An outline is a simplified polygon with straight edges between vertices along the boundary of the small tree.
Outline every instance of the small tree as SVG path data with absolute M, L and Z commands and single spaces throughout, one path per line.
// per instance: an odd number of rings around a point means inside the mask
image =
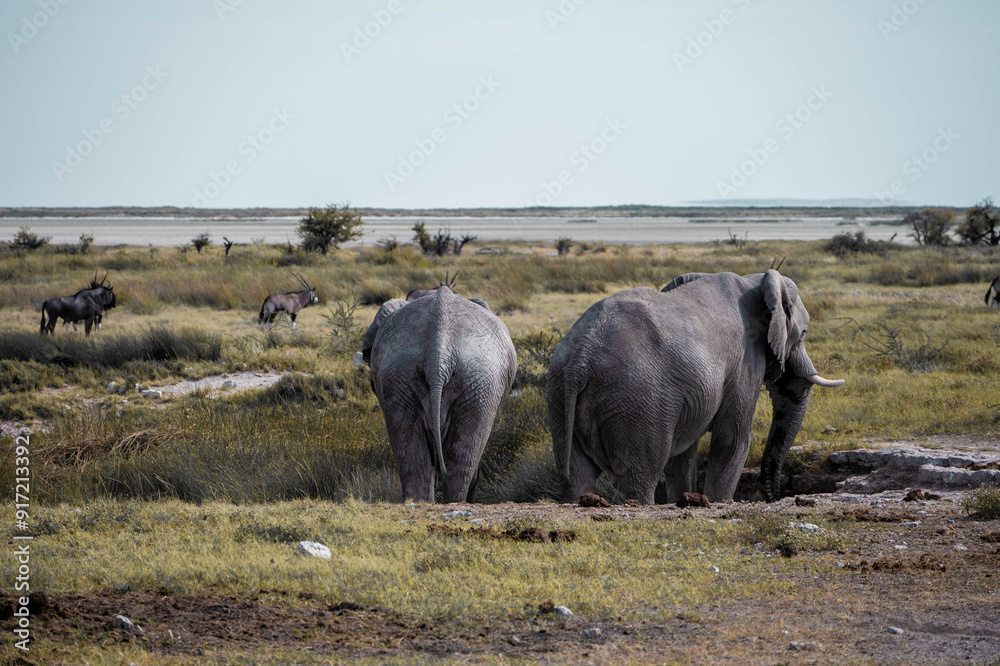
M 223 239 L 224 240 L 225 256 L 228 256 L 233 245 L 234 245 L 234 241 L 231 240 L 224 236 Z
M 49 243 L 51 237 L 42 237 L 30 231 L 30 227 L 22 226 L 11 241 L 11 247 L 16 251 L 33 251 L 38 249 Z
M 558 256 L 563 256 L 569 253 L 570 249 L 573 247 L 574 243 L 570 238 L 566 237 L 562 237 L 556 240 L 556 248 Z
M 459 239 L 452 239 L 452 250 L 455 255 L 461 255 L 464 245 L 477 239 L 476 235 L 465 234 Z
M 95 237 L 91 234 L 88 234 L 85 232 L 80 234 L 78 249 L 79 253 L 83 254 L 87 253 L 89 249 L 93 243 Z
M 953 211 L 949 209 L 925 209 L 924 211 L 909 213 L 903 220 L 903 224 L 911 228 L 914 232 L 909 234 L 919 245 L 932 246 L 941 246 L 948 245 L 951 240 L 949 235 L 952 225 L 951 221 L 954 215 Z
M 299 226 L 298 234 L 302 239 L 302 248 L 306 251 L 319 251 L 325 256 L 331 248 L 337 250 L 341 244 L 361 238 L 363 234 L 361 215 L 347 204 L 340 207 L 332 203 L 324 209 L 316 208 L 310 209 L 307 216 L 301 219 Z
M 994 206 L 992 198 L 987 198 L 968 209 L 965 215 L 965 222 L 957 228 L 956 233 L 965 244 L 971 245 L 986 244 L 992 246 L 1000 245 L 1000 211 Z
M 424 222 L 417 222 L 412 228 L 414 235 L 412 239 L 420 247 L 422 252 L 426 254 L 433 254 L 434 244 L 430 235 L 426 230 Z
M 190 244 L 195 248 L 198 253 L 201 253 L 202 249 L 210 245 L 212 241 L 211 241 L 208 231 L 197 236 L 190 241 Z

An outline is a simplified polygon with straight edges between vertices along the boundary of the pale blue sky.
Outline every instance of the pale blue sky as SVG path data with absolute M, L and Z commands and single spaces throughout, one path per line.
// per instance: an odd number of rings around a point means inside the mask
M 994 0 L 694 0 L 549 1 L 367 0 L 352 3 L 301 0 L 6 0 L 0 6 L 0 205 L 67 206 L 135 205 L 302 206 L 348 201 L 359 206 L 411 207 L 661 204 L 724 198 L 872 198 L 896 190 L 896 201 L 967 206 L 988 195 L 1000 199 L 1000 4 Z M 365 26 L 375 37 L 344 55 Z

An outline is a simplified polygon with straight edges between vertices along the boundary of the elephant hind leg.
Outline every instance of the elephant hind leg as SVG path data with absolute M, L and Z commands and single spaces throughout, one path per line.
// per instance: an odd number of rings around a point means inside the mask
M 574 446 L 570 454 L 569 478 L 563 480 L 563 501 L 569 503 L 576 503 L 582 495 L 595 492 L 597 481 L 601 473 L 599 466 L 583 453 L 580 446 Z
M 698 446 L 696 441 L 682 451 L 670 457 L 664 469 L 664 476 L 657 485 L 655 496 L 656 504 L 664 504 L 675 503 L 683 493 L 697 491 L 697 458 Z

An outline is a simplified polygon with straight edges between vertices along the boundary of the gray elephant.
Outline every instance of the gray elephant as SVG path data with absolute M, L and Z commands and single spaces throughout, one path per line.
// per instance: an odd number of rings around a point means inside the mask
M 448 286 L 443 286 L 412 302 L 394 299 L 383 304 L 364 336 L 362 357 L 372 370 L 372 385 L 385 417 L 390 444 L 393 449 L 405 498 L 434 502 L 436 477 L 442 480 L 444 502 L 473 501 L 478 475 L 479 463 L 498 411 L 514 380 L 517 366 L 516 355 L 507 326 L 494 315 L 485 301 L 456 296 Z
M 732 273 L 683 275 L 658 292 L 648 288 L 628 289 L 596 303 L 582 315 L 555 351 L 547 376 L 547 403 L 555 460 L 564 477 L 565 500 L 572 501 L 593 490 L 602 470 L 614 475 L 626 498 L 653 504 L 658 480 L 666 475 L 669 502 L 693 485 L 696 442 L 705 432 L 712 431 L 704 492 L 713 500 L 731 499 L 749 451 L 753 415 L 761 385 L 766 383 L 773 405 L 772 422 L 763 457 L 759 487 L 767 501 L 778 499 L 781 465 L 801 426 L 812 385 L 839 386 L 844 382 L 820 378 L 805 350 L 804 338 L 809 319 L 793 281 L 772 270 L 742 277 Z

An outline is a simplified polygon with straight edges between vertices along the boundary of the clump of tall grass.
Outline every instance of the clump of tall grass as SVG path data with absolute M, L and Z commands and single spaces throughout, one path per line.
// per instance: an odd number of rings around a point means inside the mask
M 962 501 L 962 505 L 967 514 L 979 520 L 993 520 L 1000 519 L 1000 487 L 993 485 L 983 485 L 968 492 Z

